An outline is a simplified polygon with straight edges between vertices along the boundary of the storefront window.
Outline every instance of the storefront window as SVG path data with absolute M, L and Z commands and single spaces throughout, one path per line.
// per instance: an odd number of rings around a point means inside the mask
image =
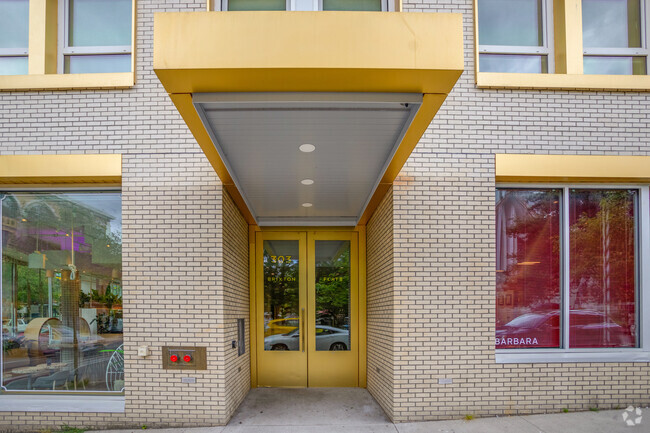
M 635 212 L 637 192 L 633 190 L 580 190 L 572 189 L 569 196 L 570 258 L 570 289 L 569 294 L 570 312 L 570 347 L 636 347 L 636 325 L 635 290 L 636 282 L 635 255 Z
M 581 348 L 637 347 L 637 263 L 636 244 L 638 191 L 631 189 L 516 189 L 498 188 L 497 192 L 496 215 L 496 349 L 550 348 L 563 349 Z M 563 203 L 569 206 L 565 213 Z
M 560 257 L 559 253 L 560 231 L 560 209 L 561 191 L 556 189 L 536 190 L 499 189 L 497 193 L 496 215 L 497 253 L 497 268 L 496 275 L 497 287 L 496 348 L 560 348 Z
M 122 391 L 124 386 L 122 335 L 121 228 L 121 194 L 117 192 L 72 192 L 32 193 L 2 193 L 2 370 L 2 389 L 10 391 Z

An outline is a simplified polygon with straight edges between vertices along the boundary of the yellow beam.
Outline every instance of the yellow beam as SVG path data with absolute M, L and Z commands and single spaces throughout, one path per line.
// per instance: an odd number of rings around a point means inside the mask
M 358 224 L 363 225 L 367 224 L 370 218 L 406 162 L 410 155 L 422 136 L 429 126 L 431 121 L 440 108 L 447 95 L 431 94 L 425 94 L 423 97 L 423 102 L 392 159 L 378 186 L 370 200 Z
M 240 192 L 236 187 L 232 178 L 216 149 L 210 137 L 192 103 L 192 96 L 188 94 L 172 94 L 170 97 L 201 148 L 228 192 L 246 220 L 250 224 L 255 224 L 255 221 Z
M 555 0 L 555 5 L 558 9 L 554 13 L 554 18 L 559 22 L 555 24 L 556 34 L 556 39 L 555 48 L 560 50 L 564 54 L 564 58 L 560 64 L 561 69 L 556 70 L 557 73 L 574 74 L 583 74 L 583 55 L 582 32 L 582 5 L 581 0 Z
M 30 0 L 29 9 L 29 39 L 28 68 L 29 74 L 55 74 L 57 70 L 57 0 Z
M 505 88 L 528 89 L 581 90 L 633 91 L 650 91 L 650 75 L 589 75 L 567 74 L 538 74 L 516 73 L 492 73 L 478 72 L 477 77 L 477 85 L 481 88 Z
M 462 18 L 460 14 L 419 14 L 376 12 L 290 12 L 262 11 L 258 12 L 217 12 L 157 13 L 154 19 L 154 69 L 168 93 L 282 91 L 326 91 L 448 93 L 463 70 Z
M 497 154 L 495 160 L 495 176 L 497 182 L 600 182 L 621 183 L 646 182 L 650 181 L 650 156 L 612 156 L 578 155 L 545 155 Z
M 29 184 L 106 183 L 117 184 L 121 183 L 122 172 L 121 167 L 121 155 L 117 154 L 95 155 L 6 155 L 0 156 L 0 184 Z
M 134 73 L 130 72 L 122 73 L 98 73 L 76 74 L 39 74 L 2 76 L 0 83 L 0 90 L 5 91 L 20 91 L 35 90 L 58 89 L 101 89 L 124 88 L 132 87 L 134 84 Z

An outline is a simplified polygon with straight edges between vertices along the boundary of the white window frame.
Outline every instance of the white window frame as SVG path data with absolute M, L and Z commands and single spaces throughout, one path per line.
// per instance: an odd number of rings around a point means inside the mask
M 560 217 L 561 229 L 561 249 L 560 253 L 561 267 L 561 334 L 562 348 L 518 349 L 495 349 L 495 362 L 500 363 L 552 363 L 575 362 L 650 362 L 650 331 L 648 327 L 650 315 L 650 189 L 649 185 L 611 184 L 541 184 L 537 183 L 525 184 L 497 183 L 495 188 L 530 189 L 562 189 L 562 204 Z M 570 308 L 566 307 L 570 288 L 569 261 L 569 227 L 567 213 L 569 206 L 569 189 L 634 189 L 638 191 L 637 208 L 637 218 L 635 232 L 637 259 L 636 263 L 637 285 L 636 289 L 637 317 L 637 334 L 638 347 L 632 348 L 572 348 L 568 347 L 570 327 L 564 325 L 569 321 Z
M 552 74 L 555 70 L 554 48 L 553 15 L 553 0 L 542 0 L 542 33 L 543 45 L 530 47 L 524 46 L 496 45 L 478 45 L 478 59 L 480 63 L 480 54 L 509 55 L 513 56 L 522 55 L 533 55 L 546 56 L 547 60 L 547 73 Z M 477 0 L 476 7 L 477 7 L 476 18 L 478 21 L 478 4 L 480 0 Z M 477 34 L 476 38 L 477 44 L 480 38 Z M 480 21 L 478 25 L 480 28 Z
M 69 0 L 59 0 L 58 19 L 58 47 L 57 74 L 65 74 L 65 57 L 77 55 L 99 55 L 126 54 L 134 55 L 131 51 L 131 45 L 113 46 L 95 46 L 69 47 Z M 135 30 L 131 24 L 132 37 Z M 133 3 L 137 0 L 131 0 L 133 9 Z
M 286 0 L 286 11 L 323 11 L 323 0 Z M 218 0 L 214 2 L 214 11 L 228 11 L 228 0 Z M 386 11 L 393 12 L 395 11 L 395 3 L 388 0 L 381 0 L 382 12 Z M 300 7 L 302 6 L 298 3 L 311 3 L 311 8 Z
M 647 0 L 640 0 L 641 42 L 642 47 L 632 48 L 585 48 L 583 43 L 583 62 L 585 57 L 645 57 L 646 63 L 646 74 L 650 74 L 650 65 L 648 65 L 649 55 L 650 53 L 648 49 L 648 36 L 647 29 L 650 28 L 650 15 L 648 12 L 648 4 Z

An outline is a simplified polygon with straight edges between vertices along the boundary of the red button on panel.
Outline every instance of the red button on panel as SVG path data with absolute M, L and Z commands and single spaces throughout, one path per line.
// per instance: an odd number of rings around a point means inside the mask
M 170 361 L 174 363 L 178 362 L 179 359 L 177 355 L 171 355 L 170 357 Z
M 184 361 L 188 363 L 192 361 L 192 357 L 189 355 L 185 355 L 183 358 Z

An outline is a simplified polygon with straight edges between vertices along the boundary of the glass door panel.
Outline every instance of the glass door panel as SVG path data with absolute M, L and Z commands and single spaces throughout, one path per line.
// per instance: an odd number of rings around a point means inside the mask
M 308 306 L 307 319 L 308 381 L 309 387 L 358 387 L 358 266 L 358 234 L 354 232 L 310 232 L 308 236 L 309 251 L 308 256 Z
M 354 232 L 285 232 L 265 231 L 256 233 L 255 273 L 256 285 L 255 311 L 257 343 L 257 384 L 261 387 L 358 387 L 359 356 L 358 341 L 358 234 Z
M 297 232 L 288 233 L 274 232 L 258 232 L 256 239 L 256 311 L 258 370 L 258 385 L 262 387 L 307 387 L 307 357 L 303 332 L 306 303 L 306 234 Z
M 316 342 L 316 351 L 340 351 L 350 350 L 350 309 L 351 305 L 350 280 L 350 240 L 315 240 L 315 285 L 316 321 L 314 338 Z
M 283 350 L 296 351 L 301 350 L 299 327 L 300 323 L 299 292 L 299 240 L 264 240 L 263 245 L 264 292 L 264 350 Z

